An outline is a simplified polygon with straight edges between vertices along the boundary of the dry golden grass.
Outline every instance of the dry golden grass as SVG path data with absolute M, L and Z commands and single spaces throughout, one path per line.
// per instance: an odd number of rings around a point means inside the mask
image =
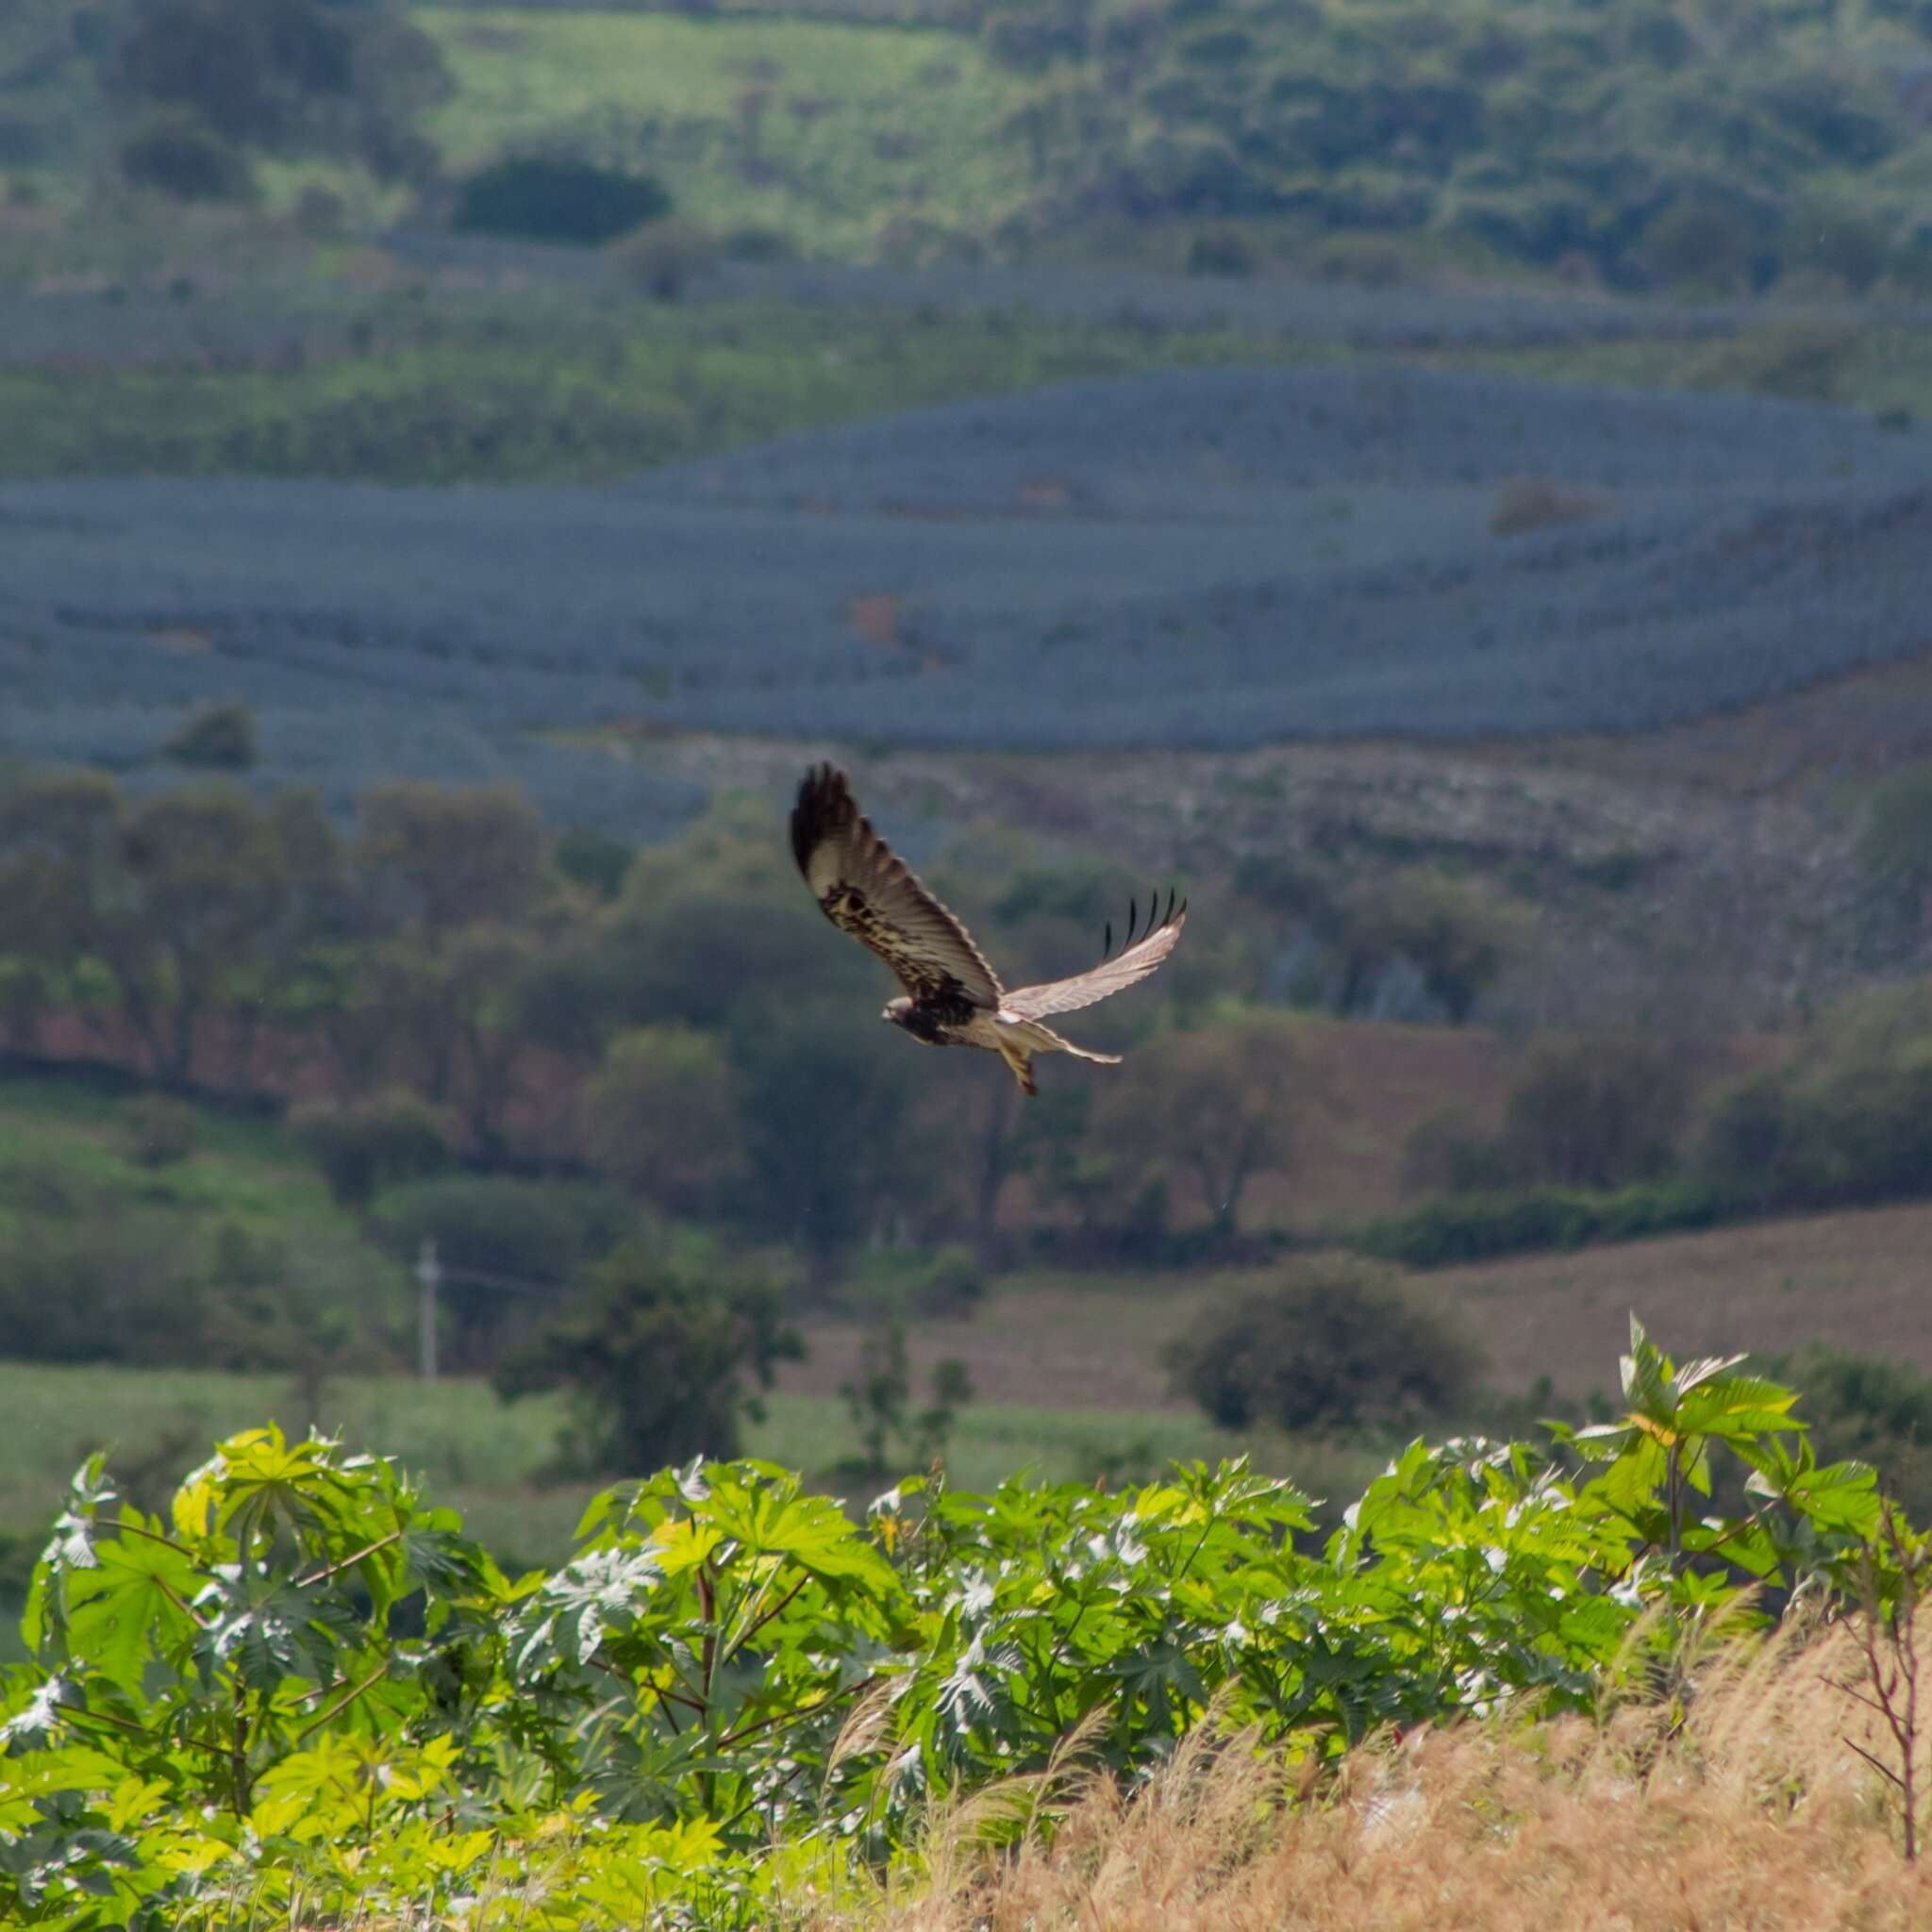
M 1717 1640 L 1684 1696 L 1547 1723 L 1476 1723 L 1374 1740 L 1322 1782 L 1204 1724 L 1160 1774 L 1130 1798 L 1106 1778 L 1059 1771 L 976 1794 L 935 1818 L 923 1868 L 872 1891 L 777 1900 L 765 1932 L 1901 1932 L 1932 1924 L 1932 1858 L 1909 1865 L 1901 1854 L 1899 1809 L 1852 1743 L 1897 1764 L 1889 1737 L 1840 1688 L 1859 1672 L 1854 1630 L 1843 1624 L 1816 1637 L 1793 1627 L 1761 1641 Z M 326 1932 L 439 1932 L 451 1924 L 520 1924 L 546 1902 L 542 1876 L 507 1871 L 462 1920 L 374 1915 Z M 1028 1822 L 1051 1805 L 1058 1829 L 1014 1852 L 988 1849 L 988 1825 Z M 1922 1741 L 1920 1776 L 1932 1778 L 1932 1751 Z
M 941 1827 L 923 1886 L 857 1910 L 848 1906 L 802 1914 L 807 1932 L 1435 1932 L 1465 1927 L 1496 1932 L 1707 1932 L 1739 1927 L 1875 1931 L 1932 1924 L 1932 1867 L 1905 1863 L 1895 1813 L 1846 1739 L 1882 1749 L 1866 1717 L 1835 1685 L 1856 1667 L 1856 1648 L 1842 1628 L 1804 1648 L 1788 1640 L 1725 1647 L 1676 1724 L 1663 1706 L 1628 1706 L 1605 1720 L 1425 1730 L 1356 1751 L 1329 1790 L 1298 1795 L 1280 1763 L 1238 1747 L 1215 1752 L 1202 1736 L 1132 1802 L 1099 1781 L 1073 1805 L 1053 1840 L 1004 1857 L 976 1850 L 969 1829 Z

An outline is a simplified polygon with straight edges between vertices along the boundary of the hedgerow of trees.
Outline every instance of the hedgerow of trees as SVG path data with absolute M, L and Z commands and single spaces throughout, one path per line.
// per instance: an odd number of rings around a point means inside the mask
M 359 161 L 381 179 L 424 183 L 436 170 L 435 152 L 414 125 L 420 111 L 446 95 L 450 83 L 435 43 L 388 0 L 332 6 L 327 0 L 157 0 L 130 11 L 105 57 L 108 88 L 133 124 L 121 147 L 120 163 L 128 179 L 188 199 L 242 199 L 252 191 L 253 157 L 322 154 Z
M 1408 869 L 1374 886 L 1339 883 L 1320 859 L 1248 864 L 1158 981 L 1089 1016 L 1081 1037 L 1129 1055 L 1099 1078 L 1070 1068 L 1026 1106 L 972 1056 L 917 1053 L 875 1020 L 882 973 L 823 925 L 761 802 L 724 802 L 676 842 L 626 854 L 555 835 L 518 791 L 391 782 L 369 788 L 346 831 L 299 791 L 260 799 L 221 777 L 134 797 L 98 773 L 32 772 L 0 789 L 0 884 L 10 916 L 0 965 L 0 1024 L 16 1054 L 84 1028 L 92 1054 L 175 1092 L 216 1091 L 255 1106 L 303 1093 L 290 1120 L 341 1201 L 363 1213 L 403 1261 L 430 1239 L 453 1263 L 538 1287 L 567 1282 L 655 1216 L 791 1254 L 814 1292 L 848 1291 L 867 1250 L 927 1255 L 962 1241 L 991 1269 L 1036 1252 L 1121 1267 L 1267 1252 L 1252 1204 L 1292 1186 L 1299 1138 L 1332 1125 L 1293 1002 L 1376 1012 L 1402 984 L 1441 1022 L 1467 1018 L 1524 936 L 1524 913 L 1483 889 Z M 1346 1237 L 1389 1258 L 1421 1265 L 1693 1226 L 1749 1213 L 1932 1193 L 1932 1015 L 1912 987 L 1831 1008 L 1782 1065 L 1739 1075 L 1673 1041 L 1590 1037 L 1533 1043 L 1497 1123 L 1440 1114 L 1418 1127 L 1408 1153 L 1417 1208 Z M 1098 860 L 1053 863 L 992 837 L 933 872 L 1014 977 L 1077 966 L 1129 891 L 1145 890 Z M 531 1334 L 535 1310 L 452 1278 L 444 1302 L 453 1361 L 485 1368 Z M 77 1278 L 107 1280 L 129 1240 L 81 1219 L 63 1239 Z M 16 1346 L 63 1354 L 86 1340 L 27 1297 Z M 194 1263 L 159 1242 L 129 1276 L 162 1305 Z M 451 1172 L 465 1162 L 547 1177 L 535 1192 Z M 148 1342 L 192 1351 L 191 1330 L 157 1322 Z M 168 1158 L 164 1122 L 142 1158 Z

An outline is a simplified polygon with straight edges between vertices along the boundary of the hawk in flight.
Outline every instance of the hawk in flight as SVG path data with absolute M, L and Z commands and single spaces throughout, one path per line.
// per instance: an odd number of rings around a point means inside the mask
M 895 856 L 856 807 L 842 772 L 826 763 L 811 769 L 803 780 L 790 824 L 795 862 L 828 920 L 884 959 L 907 991 L 888 1003 L 881 1016 L 927 1044 L 976 1046 L 999 1052 L 1025 1094 L 1037 1094 L 1031 1059 L 1036 1052 L 1062 1051 L 1087 1060 L 1113 1064 L 1121 1058 L 1075 1046 L 1044 1024 L 1046 1016 L 1090 1006 L 1147 977 L 1167 958 L 1180 936 L 1187 910 L 1170 896 L 1165 915 L 1150 901 L 1147 929 L 1136 942 L 1133 908 L 1124 950 L 1080 974 L 1008 992 L 961 924 Z

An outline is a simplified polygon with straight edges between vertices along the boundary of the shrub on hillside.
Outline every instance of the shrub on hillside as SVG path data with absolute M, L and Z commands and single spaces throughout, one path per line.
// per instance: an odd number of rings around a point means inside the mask
M 575 1397 L 575 1420 L 560 1441 L 560 1467 L 575 1473 L 644 1473 L 699 1457 L 728 1457 L 738 1453 L 740 1417 L 756 1400 L 741 1390 L 744 1375 L 769 1388 L 776 1362 L 804 1353 L 796 1336 L 780 1323 L 778 1291 L 772 1283 L 751 1276 L 718 1276 L 675 1263 L 647 1241 L 632 1240 L 594 1269 L 584 1292 L 503 1363 L 494 1381 L 505 1400 L 550 1389 L 568 1389 Z
M 1481 1361 L 1475 1346 L 1441 1314 L 1422 1307 L 1404 1292 L 1399 1274 L 1356 1257 L 1327 1255 L 1293 1264 L 1272 1289 L 1247 1295 L 1175 1347 L 1171 1357 L 1176 1381 L 1219 1426 L 1241 1429 L 1267 1423 L 1291 1431 L 1385 1426 L 1402 1428 L 1449 1408 L 1473 1388 Z
M 671 212 L 671 197 L 657 180 L 575 158 L 525 156 L 506 158 L 471 175 L 462 182 L 451 224 L 458 231 L 551 242 L 598 246 Z
M 1765 1207 L 1829 1207 L 1932 1196 L 1932 983 L 1921 981 L 1852 996 L 1827 1011 L 1791 1066 L 1739 1083 L 1719 1093 L 1706 1115 L 1693 1150 L 1693 1169 L 1707 1184 Z
M 446 1113 L 406 1089 L 392 1088 L 364 1099 L 345 1103 L 324 1101 L 304 1104 L 293 1111 L 290 1121 L 295 1137 L 322 1170 L 337 1203 L 351 1207 L 365 1207 L 379 1191 L 441 1173 L 453 1163 L 453 1126 Z
M 1605 1037 L 1539 1042 L 1507 1099 L 1500 1153 L 1502 1174 L 1518 1185 L 1552 1184 L 1571 1188 L 1607 1189 L 1657 1177 L 1670 1169 L 1690 1109 L 1694 1068 L 1685 1051 L 1674 1041 L 1638 1037 Z
M 122 175 L 132 185 L 155 190 L 182 202 L 235 203 L 254 198 L 255 179 L 246 155 L 192 112 L 167 108 L 146 116 L 120 145 L 118 162 Z
M 246 704 L 237 701 L 208 703 L 196 708 L 162 746 L 163 756 L 174 762 L 195 768 L 238 771 L 253 768 L 258 754 L 257 728 L 253 713 Z

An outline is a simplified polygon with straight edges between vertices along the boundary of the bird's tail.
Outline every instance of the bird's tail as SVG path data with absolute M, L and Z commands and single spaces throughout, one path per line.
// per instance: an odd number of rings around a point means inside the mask
M 1026 1050 L 1043 1052 L 1063 1052 L 1085 1060 L 1105 1064 L 1120 1064 L 1122 1056 L 1088 1049 L 1072 1042 L 1037 1019 L 1027 1019 L 1008 1028 L 1008 1036 Z

